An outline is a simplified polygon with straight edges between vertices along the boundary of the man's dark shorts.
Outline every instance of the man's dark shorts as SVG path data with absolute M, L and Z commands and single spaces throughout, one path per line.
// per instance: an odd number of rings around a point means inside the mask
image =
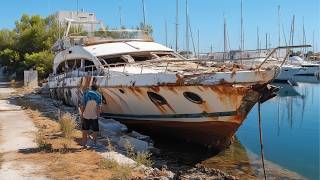
M 98 130 L 99 132 L 99 128 L 98 119 L 87 119 L 83 118 L 82 125 L 82 130 L 89 130 L 90 128 L 91 127 L 93 131 L 97 132 Z

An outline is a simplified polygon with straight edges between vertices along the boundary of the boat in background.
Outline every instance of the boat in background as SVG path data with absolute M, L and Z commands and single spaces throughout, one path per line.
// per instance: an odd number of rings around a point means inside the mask
M 301 57 L 297 56 L 291 56 L 293 57 L 289 57 L 289 60 L 290 64 L 295 65 L 301 66 L 301 68 L 299 72 L 295 75 L 309 75 L 314 76 L 319 73 L 320 73 L 320 64 L 319 64 L 312 62 L 308 61 L 304 61 Z

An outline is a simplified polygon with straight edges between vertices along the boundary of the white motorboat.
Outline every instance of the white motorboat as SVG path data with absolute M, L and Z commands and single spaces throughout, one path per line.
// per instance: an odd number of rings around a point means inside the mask
M 293 56 L 289 58 L 289 62 L 292 64 L 301 66 L 301 68 L 299 72 L 295 75 L 311 75 L 313 76 L 320 72 L 320 64 L 315 63 L 306 61 L 304 61 L 301 57 L 297 56 Z
M 57 42 L 53 48 L 56 52 L 53 68 L 53 74 L 47 79 L 51 97 L 63 100 L 66 104 L 77 106 L 84 91 L 93 84 L 97 85 L 103 97 L 103 116 L 117 120 L 122 122 L 132 129 L 152 135 L 155 134 L 207 145 L 220 149 L 226 147 L 237 130 L 242 123 L 253 106 L 258 102 L 263 102 L 275 96 L 276 88 L 268 84 L 279 74 L 278 66 L 261 67 L 254 69 L 245 69 L 234 63 L 222 64 L 200 60 L 187 60 L 169 48 L 154 42 L 152 38 L 142 31 L 132 30 L 108 31 L 103 30 L 77 35 L 68 33 L 73 23 L 81 24 L 85 23 L 96 24 L 101 22 L 69 20 L 65 36 Z

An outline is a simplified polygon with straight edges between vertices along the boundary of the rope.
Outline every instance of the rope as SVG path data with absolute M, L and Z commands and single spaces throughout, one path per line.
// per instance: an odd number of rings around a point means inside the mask
M 260 152 L 262 164 L 264 176 L 264 179 L 267 180 L 266 172 L 265 168 L 264 159 L 263 144 L 262 137 L 261 119 L 261 110 L 260 108 L 261 104 L 262 103 L 258 102 L 258 112 L 259 128 L 260 144 Z

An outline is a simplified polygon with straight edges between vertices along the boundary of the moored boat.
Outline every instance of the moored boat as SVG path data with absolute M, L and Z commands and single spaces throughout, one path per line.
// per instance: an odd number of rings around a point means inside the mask
M 84 36 L 78 35 L 69 35 L 68 31 L 72 23 L 89 23 L 85 22 L 69 21 L 67 30 L 63 39 L 58 41 L 55 46 L 56 54 L 54 61 L 53 72 L 48 81 L 51 97 L 63 100 L 66 104 L 77 106 L 82 96 L 83 92 L 93 84 L 97 85 L 103 97 L 103 116 L 123 122 L 130 128 L 153 135 L 155 134 L 177 139 L 182 139 L 192 142 L 208 145 L 217 149 L 221 149 L 227 146 L 231 138 L 243 122 L 251 109 L 257 102 L 263 102 L 275 96 L 274 92 L 278 89 L 268 84 L 279 74 L 279 68 L 275 66 L 260 66 L 254 69 L 247 69 L 235 63 L 221 64 L 210 61 L 185 59 L 171 49 L 154 42 L 151 37 L 147 36 L 144 32 L 135 30 L 103 31 L 94 32 Z M 92 24 L 99 22 L 88 22 Z

